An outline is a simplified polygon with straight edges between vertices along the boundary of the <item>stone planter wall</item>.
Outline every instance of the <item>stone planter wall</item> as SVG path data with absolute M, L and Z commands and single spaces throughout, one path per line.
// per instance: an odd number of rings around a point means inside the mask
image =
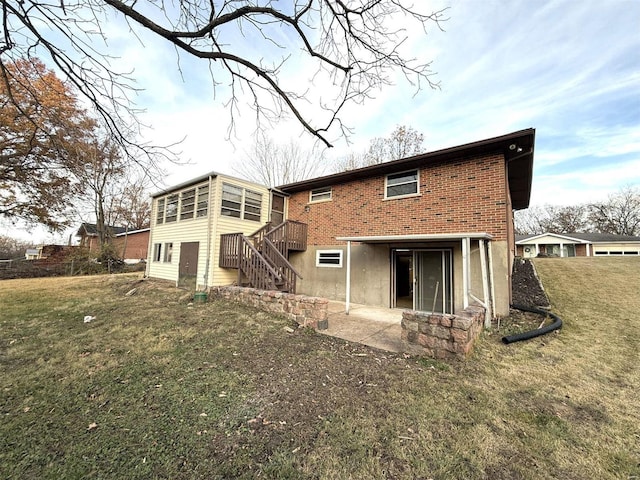
M 472 350 L 473 346 L 483 327 L 485 311 L 483 307 L 471 306 L 458 315 L 440 314 L 433 314 L 408 310 L 403 312 L 402 325 L 402 339 L 408 352 L 420 355 L 424 355 L 438 359 L 448 359 L 455 358 L 464 359 Z
M 307 326 L 317 329 L 326 329 L 328 325 L 328 300 L 323 298 L 305 296 L 275 291 L 269 291 L 233 286 L 210 287 L 209 294 L 213 296 L 246 304 L 267 312 L 283 315 L 303 326 Z

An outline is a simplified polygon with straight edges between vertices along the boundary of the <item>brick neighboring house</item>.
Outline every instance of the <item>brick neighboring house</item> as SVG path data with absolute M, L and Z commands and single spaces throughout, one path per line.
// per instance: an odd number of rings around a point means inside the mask
M 568 233 L 564 234 L 544 233 L 535 235 L 520 235 L 516 236 L 517 255 L 526 258 L 530 258 L 538 256 L 561 257 L 604 256 L 640 256 L 640 236 L 631 236 L 595 233 Z
M 112 243 L 119 256 L 124 259 L 126 263 L 137 263 L 142 260 L 146 260 L 148 253 L 150 228 L 129 231 L 124 227 L 108 226 L 113 236 Z M 80 237 L 79 246 L 87 248 L 90 252 L 95 253 L 99 252 L 99 246 L 97 228 L 96 224 L 83 223 L 75 235 Z
M 368 305 L 411 308 L 416 310 L 457 313 L 472 303 L 482 303 L 492 308 L 493 315 L 507 315 L 510 307 L 512 262 L 515 250 L 513 224 L 513 210 L 527 208 L 530 199 L 535 131 L 530 129 L 498 137 L 372 166 L 282 186 L 278 188 L 289 195 L 287 218 L 308 225 L 307 251 L 291 253 L 290 261 L 303 277 L 297 292 Z
M 116 251 L 125 262 L 131 264 L 139 263 L 141 261 L 146 261 L 148 254 L 150 232 L 150 228 L 146 228 L 137 230 L 127 231 L 117 234 L 112 241 L 112 243 Z
M 87 248 L 91 252 L 99 252 L 99 246 L 97 226 L 98 225 L 89 223 L 82 223 L 76 234 L 76 236 L 80 237 L 79 246 Z M 113 236 L 123 233 L 126 229 L 123 227 L 108 226 Z

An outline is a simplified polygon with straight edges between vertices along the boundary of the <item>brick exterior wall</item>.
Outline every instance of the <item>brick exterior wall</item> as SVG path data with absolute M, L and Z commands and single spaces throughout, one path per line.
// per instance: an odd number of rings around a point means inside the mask
M 332 200 L 309 204 L 309 191 L 294 193 L 289 200 L 288 218 L 307 223 L 309 228 L 308 245 L 327 245 L 336 244 L 335 236 L 348 236 L 435 234 L 470 232 L 489 232 L 495 240 L 507 240 L 509 234 L 505 160 L 502 155 L 492 155 L 430 164 L 420 169 L 419 184 L 420 196 L 385 200 L 385 175 L 333 185 Z M 305 211 L 307 205 L 310 211 Z
M 119 236 L 113 239 L 113 244 L 116 249 L 116 252 L 125 259 L 147 259 L 149 236 L 149 231 L 134 233 L 127 235 L 126 244 L 126 249 L 123 256 L 123 251 L 125 240 L 125 235 Z

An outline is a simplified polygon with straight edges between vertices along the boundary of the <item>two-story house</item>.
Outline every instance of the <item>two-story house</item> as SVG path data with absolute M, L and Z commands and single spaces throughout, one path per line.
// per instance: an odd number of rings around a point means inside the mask
M 291 262 L 303 278 L 298 285 L 298 292 L 362 304 L 451 313 L 464 309 L 469 303 L 483 303 L 495 315 L 508 315 L 511 290 L 511 270 L 514 250 L 513 210 L 526 208 L 530 201 L 535 131 L 529 129 L 502 136 L 394 161 L 282 186 L 278 188 L 288 194 L 288 218 L 308 225 L 308 250 L 291 254 Z
M 470 304 L 482 304 L 491 316 L 508 314 L 511 294 L 511 269 L 515 248 L 512 210 L 528 207 L 531 189 L 535 131 L 530 129 L 381 164 L 289 184 L 273 189 L 215 174 L 195 180 L 154 195 L 149 275 L 176 279 L 197 263 L 197 285 L 208 286 L 236 283 L 263 288 L 277 288 L 298 293 L 345 301 L 362 304 L 455 314 Z

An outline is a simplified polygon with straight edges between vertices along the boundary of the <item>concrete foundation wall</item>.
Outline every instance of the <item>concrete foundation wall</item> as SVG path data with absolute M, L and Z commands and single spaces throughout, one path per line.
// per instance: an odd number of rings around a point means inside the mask
M 347 249 L 345 245 L 331 245 L 327 246 L 311 246 L 304 252 L 292 253 L 289 260 L 302 275 L 303 279 L 298 281 L 297 288 L 298 293 L 314 296 L 320 296 L 340 301 L 345 301 Z M 351 302 L 375 306 L 390 307 L 390 265 L 389 248 L 385 245 L 372 245 L 360 244 L 351 246 Z M 316 267 L 316 254 L 317 250 L 343 250 L 343 260 L 342 267 Z
M 396 248 L 425 249 L 451 249 L 453 257 L 453 280 L 454 312 L 463 311 L 463 282 L 462 251 L 460 241 L 450 242 L 393 245 L 387 244 L 353 244 L 351 248 L 351 303 L 385 307 L 391 307 L 392 286 L 391 279 L 391 249 Z M 343 245 L 326 245 L 322 246 L 310 246 L 307 251 L 290 254 L 290 261 L 302 275 L 303 279 L 298 281 L 297 292 L 306 295 L 323 297 L 340 301 L 346 301 L 346 280 L 347 248 Z M 506 241 L 490 242 L 493 259 L 493 276 L 495 296 L 494 305 L 494 315 L 505 316 L 509 314 L 510 296 L 510 271 L 508 246 Z M 477 241 L 472 241 L 470 254 L 471 264 L 471 293 L 479 299 L 483 299 L 483 289 L 479 245 Z M 343 261 L 341 267 L 316 267 L 316 250 L 343 250 Z

